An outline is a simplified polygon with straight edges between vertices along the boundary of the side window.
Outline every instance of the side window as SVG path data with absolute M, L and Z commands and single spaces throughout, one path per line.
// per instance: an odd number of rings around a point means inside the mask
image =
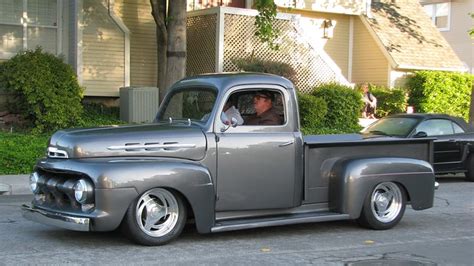
M 280 91 L 263 89 L 261 90 L 247 90 L 234 92 L 226 101 L 221 117 L 222 121 L 228 125 L 233 117 L 236 119 L 239 125 L 247 126 L 266 125 L 284 125 L 286 120 L 283 95 Z
M 428 136 L 446 135 L 453 134 L 454 132 L 453 127 L 451 121 L 443 119 L 433 119 L 422 122 L 418 127 L 417 126 L 416 133 L 422 131 L 426 132 Z
M 452 122 L 453 130 L 454 128 L 454 133 L 458 134 L 459 133 L 465 133 L 465 132 L 459 125 L 454 122 Z

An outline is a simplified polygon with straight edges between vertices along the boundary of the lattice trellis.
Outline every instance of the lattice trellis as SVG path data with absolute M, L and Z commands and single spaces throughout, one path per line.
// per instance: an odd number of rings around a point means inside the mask
M 233 62 L 238 59 L 244 59 L 252 57 L 268 60 L 287 63 L 292 66 L 296 73 L 295 84 L 298 89 L 303 92 L 308 92 L 316 85 L 329 82 L 339 82 L 348 83 L 342 75 L 336 72 L 324 51 L 318 50 L 305 39 L 299 26 L 297 16 L 289 16 L 285 19 L 278 19 L 273 26 L 280 32 L 278 42 L 281 48 L 277 51 L 273 51 L 265 44 L 261 43 L 255 35 L 255 12 L 249 11 L 247 15 L 240 9 L 219 8 L 213 12 L 223 12 L 223 16 L 213 13 L 204 14 L 188 18 L 188 74 L 194 74 L 219 71 L 219 65 L 222 65 L 222 72 L 240 71 Z M 223 34 L 223 52 L 220 59 L 216 60 L 219 56 L 217 39 L 219 34 Z M 220 33 L 216 31 L 219 17 L 223 17 L 224 32 Z
M 187 76 L 190 76 L 205 73 L 211 73 L 216 72 L 216 36 L 217 14 L 211 14 L 207 15 L 188 17 L 187 22 Z
M 293 21 L 281 19 L 275 22 L 274 27 L 280 32 L 278 41 L 281 48 L 277 51 L 270 50 L 267 45 L 260 42 L 255 35 L 254 16 L 248 16 L 229 14 L 225 14 L 224 55 L 224 71 L 234 71 L 238 70 L 237 66 L 232 61 L 239 59 L 248 58 L 253 55 L 254 57 L 267 60 L 283 62 L 290 64 L 296 72 L 296 76 L 294 82 L 300 91 L 306 92 L 316 85 L 322 83 L 334 81 L 338 80 L 337 75 L 311 46 L 304 41 L 296 29 Z

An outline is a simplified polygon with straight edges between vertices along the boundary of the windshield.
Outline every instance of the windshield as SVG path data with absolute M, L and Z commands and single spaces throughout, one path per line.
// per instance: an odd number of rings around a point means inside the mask
M 157 121 L 163 121 L 178 120 L 188 120 L 206 123 L 214 106 L 217 94 L 216 90 L 205 88 L 186 88 L 174 92 L 172 96 L 167 99 L 157 116 Z
M 398 117 L 393 117 L 391 118 L 384 118 L 379 120 L 365 129 L 362 133 L 366 134 L 381 135 L 403 137 L 407 137 L 409 133 L 413 130 L 419 119 L 414 118 Z

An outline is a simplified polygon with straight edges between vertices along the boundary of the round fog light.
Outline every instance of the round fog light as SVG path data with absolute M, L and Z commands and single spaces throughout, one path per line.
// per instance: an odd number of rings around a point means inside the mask
M 82 179 L 79 179 L 74 186 L 74 192 L 75 198 L 79 203 L 83 204 L 90 200 L 92 192 L 92 187 L 86 180 Z
M 39 192 L 39 187 L 38 183 L 39 179 L 39 176 L 37 172 L 33 172 L 30 176 L 29 179 L 29 183 L 31 191 L 35 194 Z

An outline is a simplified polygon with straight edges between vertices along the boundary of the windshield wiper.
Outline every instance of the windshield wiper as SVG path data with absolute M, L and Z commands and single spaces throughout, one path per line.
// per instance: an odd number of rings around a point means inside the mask
M 385 132 L 378 130 L 371 130 L 373 131 L 369 131 L 369 133 L 376 135 L 391 136 L 393 135 L 388 134 Z

